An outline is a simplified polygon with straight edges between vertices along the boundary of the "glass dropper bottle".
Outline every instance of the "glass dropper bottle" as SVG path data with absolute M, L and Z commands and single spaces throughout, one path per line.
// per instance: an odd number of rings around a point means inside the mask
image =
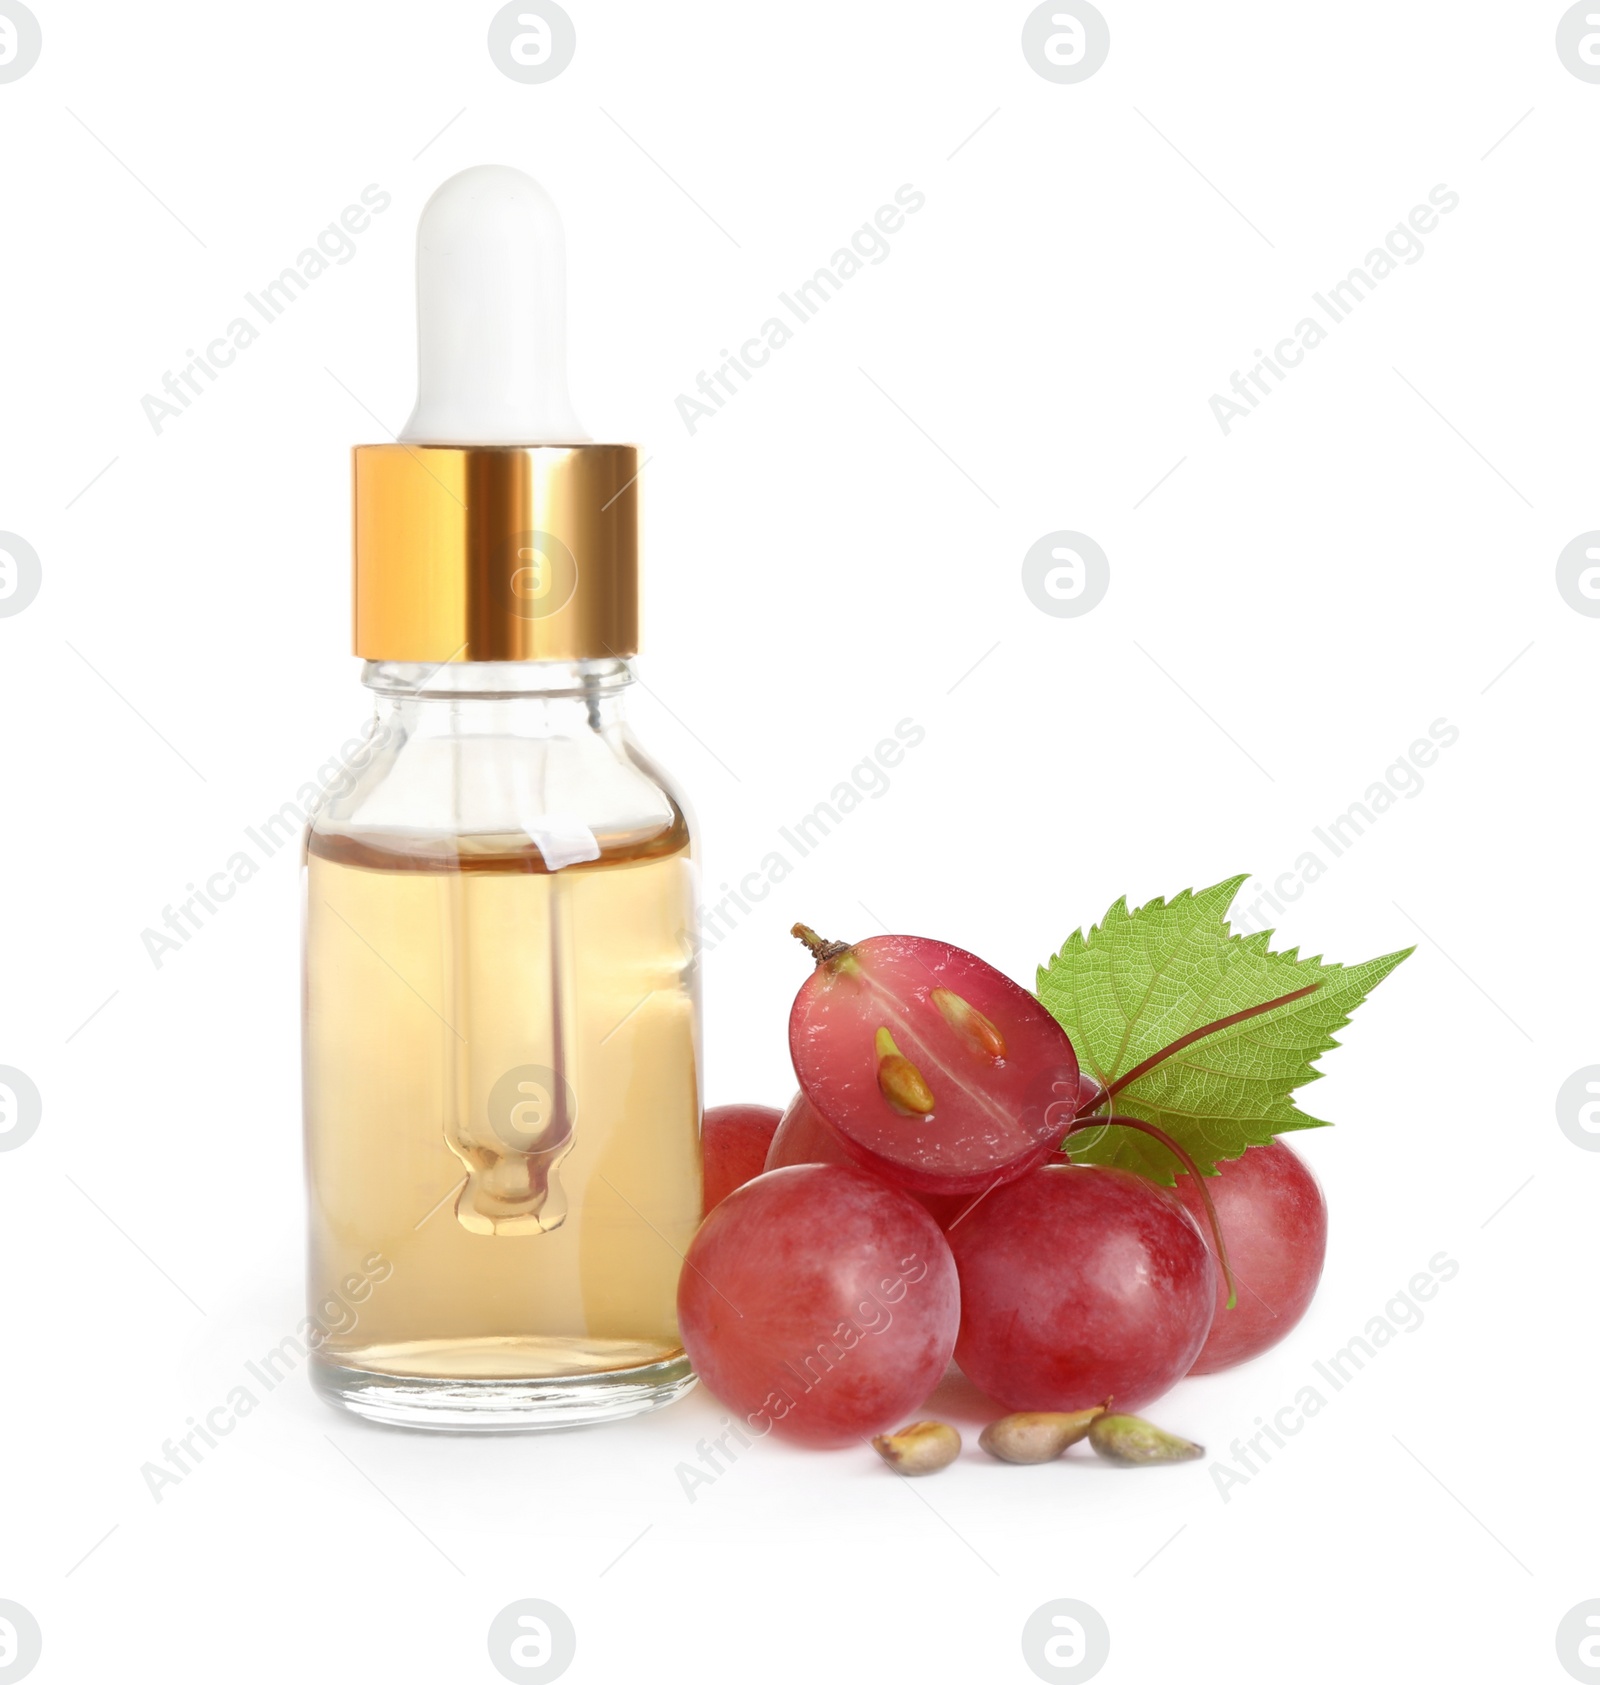
M 562 225 L 547 195 L 519 171 L 487 165 L 453 176 L 428 201 L 418 227 L 419 398 L 399 442 L 354 451 L 355 649 L 377 706 L 359 778 L 313 818 L 306 838 L 304 1055 L 312 1375 L 324 1397 L 367 1418 L 410 1427 L 507 1431 L 608 1420 L 666 1404 L 693 1384 L 674 1320 L 679 1264 L 700 1217 L 698 931 L 691 829 L 682 798 L 636 745 L 623 715 L 637 640 L 637 450 L 586 438 L 566 398 Z

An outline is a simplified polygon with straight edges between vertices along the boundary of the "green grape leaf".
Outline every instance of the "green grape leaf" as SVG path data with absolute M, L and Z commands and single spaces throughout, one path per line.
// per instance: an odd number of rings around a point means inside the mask
M 1197 892 L 1186 890 L 1169 901 L 1159 898 L 1131 911 L 1121 898 L 1087 935 L 1077 930 L 1037 974 L 1036 995 L 1067 1032 L 1082 1067 L 1105 1086 L 1182 1037 L 1206 1025 L 1314 984 L 1315 992 L 1199 1039 L 1130 1082 L 1114 1096 L 1113 1109 L 1142 1119 L 1174 1137 L 1193 1157 L 1204 1173 L 1283 1132 L 1327 1126 L 1297 1108 L 1291 1092 L 1323 1074 L 1312 1067 L 1372 988 L 1414 950 L 1407 949 L 1349 967 L 1270 948 L 1271 931 L 1232 935 L 1225 915 L 1246 874 Z M 1076 1134 L 1068 1147 L 1074 1162 L 1120 1165 L 1169 1186 L 1180 1166 L 1161 1144 L 1134 1130 L 1111 1127 Z

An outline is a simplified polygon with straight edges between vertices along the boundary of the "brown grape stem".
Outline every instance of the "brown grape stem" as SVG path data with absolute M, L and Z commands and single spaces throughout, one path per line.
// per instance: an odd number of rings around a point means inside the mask
M 1123 1114 L 1109 1114 L 1078 1120 L 1067 1133 L 1068 1140 L 1075 1133 L 1102 1125 L 1111 1125 L 1127 1127 L 1140 1131 L 1164 1146 L 1177 1158 L 1192 1177 L 1204 1203 L 1219 1262 L 1223 1271 L 1228 1292 L 1225 1309 L 1233 1309 L 1237 1302 L 1236 1288 L 1215 1206 L 1196 1163 L 1184 1148 L 1164 1131 L 1144 1120 Z
M 803 943 L 819 965 L 835 960 L 849 952 L 849 944 L 824 939 L 808 926 L 797 922 L 791 929 L 791 933 Z

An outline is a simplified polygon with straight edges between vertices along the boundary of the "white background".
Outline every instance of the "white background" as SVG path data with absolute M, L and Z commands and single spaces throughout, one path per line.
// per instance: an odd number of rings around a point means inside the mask
M 1048 1598 L 1089 1601 L 1112 1630 L 1107 1680 L 1557 1679 L 1556 1622 L 1600 1587 L 1592 1540 L 1593 1218 L 1600 1164 L 1556 1128 L 1555 1090 L 1596 1056 L 1591 762 L 1596 637 L 1554 588 L 1557 552 L 1600 520 L 1594 492 L 1597 87 L 1567 72 L 1553 46 L 1560 5 L 1355 1 L 1337 7 L 1108 0 L 1110 60 L 1081 85 L 1046 82 L 1022 58 L 1023 5 L 668 6 L 572 0 L 577 57 L 551 84 L 518 85 L 489 61 L 487 4 L 140 6 L 37 0 L 44 55 L 0 94 L 6 242 L 0 273 L 0 521 L 42 556 L 39 598 L 0 626 L 5 801 L 0 1050 L 45 1096 L 39 1133 L 0 1160 L 1 1588 L 43 1626 L 40 1678 L 489 1680 L 487 1624 L 514 1597 L 550 1598 L 577 1623 L 575 1679 L 1026 1680 L 1021 1625 Z M 895 775 L 706 960 L 708 1100 L 786 1100 L 785 1012 L 804 971 L 792 920 L 849 938 L 886 924 L 967 944 L 1019 978 L 1121 893 L 1139 901 L 1249 869 L 1275 877 L 1441 717 L 1460 741 L 1278 920 L 1284 942 L 1351 962 L 1416 941 L 1419 951 L 1361 1011 L 1305 1104 L 1340 1127 L 1297 1142 L 1328 1191 L 1333 1237 L 1321 1296 L 1288 1343 L 1244 1369 L 1183 1385 L 1153 1414 L 1212 1447 L 1207 1462 L 1134 1476 L 1087 1464 L 1004 1470 L 973 1453 L 934 1481 L 898 1482 L 866 1455 L 761 1445 L 690 1504 L 675 1471 L 724 1414 L 707 1394 L 618 1429 L 476 1442 L 377 1431 L 327 1411 L 297 1374 L 158 1505 L 139 1472 L 302 1314 L 296 864 L 287 849 L 158 971 L 139 937 L 326 761 L 366 714 L 348 644 L 348 446 L 389 436 L 413 401 L 411 241 L 418 208 L 445 175 L 488 160 L 527 169 L 556 197 L 569 233 L 573 398 L 592 434 L 644 442 L 646 644 L 636 726 L 693 799 L 709 887 L 747 871 L 904 717 L 928 734 Z M 1207 402 L 1443 182 L 1461 205 L 1258 410 L 1224 437 Z M 394 203 L 220 381 L 156 435 L 139 404 L 372 182 Z M 691 437 L 674 403 L 907 182 L 927 204 L 747 388 Z M 1442 1249 L 1460 1275 L 1270 1466 L 1223 1502 L 1209 1470 Z M 1048 617 L 1021 590 L 1022 555 L 1054 529 L 1089 533 L 1110 557 L 1110 592 L 1086 617 Z

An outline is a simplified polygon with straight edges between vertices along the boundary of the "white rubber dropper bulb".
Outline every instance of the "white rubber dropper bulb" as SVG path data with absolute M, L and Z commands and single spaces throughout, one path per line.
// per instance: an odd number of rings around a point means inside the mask
M 484 165 L 467 169 L 444 181 L 423 207 L 417 231 L 418 398 L 400 439 L 412 443 L 451 445 L 527 445 L 586 442 L 587 438 L 572 410 L 566 380 L 564 237 L 560 218 L 549 196 L 528 176 L 505 165 Z

